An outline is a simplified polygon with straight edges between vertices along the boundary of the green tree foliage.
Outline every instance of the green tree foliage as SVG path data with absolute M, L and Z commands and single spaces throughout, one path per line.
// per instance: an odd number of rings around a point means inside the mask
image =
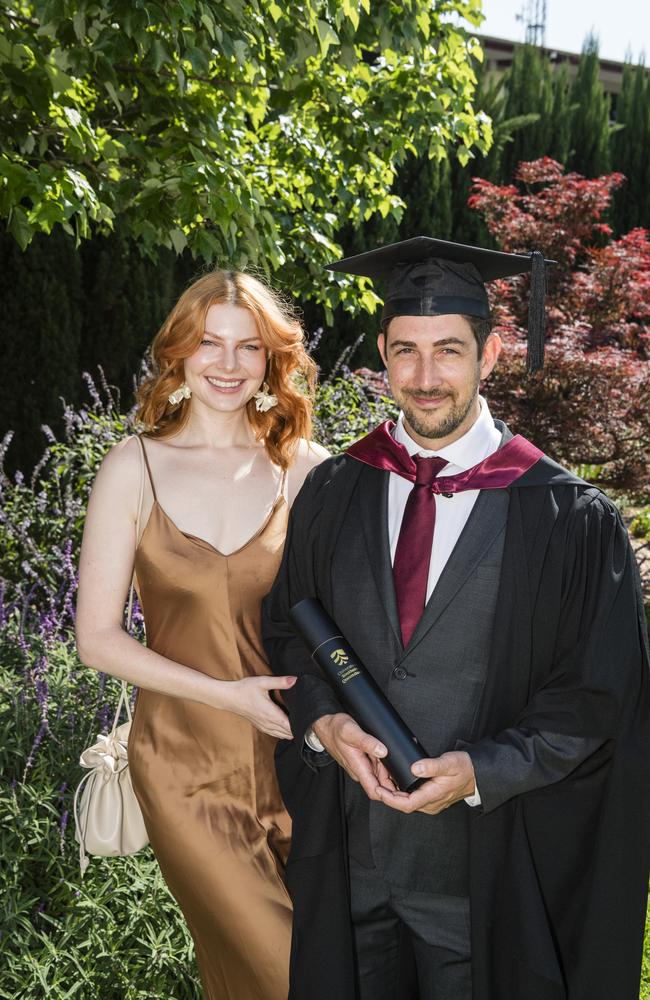
M 598 42 L 592 35 L 586 40 L 571 91 L 571 98 L 574 105 L 571 126 L 571 152 L 568 164 L 570 168 L 588 177 L 596 177 L 609 171 L 611 166 L 610 145 L 610 101 L 599 78 L 599 65 Z
M 469 211 L 467 205 L 471 192 L 473 179 L 477 176 L 497 181 L 504 177 L 504 161 L 510 157 L 510 150 L 522 132 L 535 127 L 540 119 L 540 111 L 534 104 L 527 108 L 523 102 L 520 106 L 510 97 L 513 85 L 511 72 L 502 75 L 483 71 L 478 74 L 478 82 L 475 106 L 490 117 L 493 125 L 493 142 L 487 154 L 475 155 L 465 167 L 456 162 L 450 163 L 448 182 L 451 192 L 453 227 L 449 238 L 469 244 L 489 246 L 493 244 L 492 236 L 477 213 Z M 515 49 L 515 61 L 520 60 L 519 49 Z M 516 66 L 516 76 L 521 76 L 520 70 Z
M 568 162 L 571 150 L 572 121 L 574 109 L 571 97 L 571 86 L 566 63 L 556 68 L 553 79 L 553 102 L 551 112 L 551 130 L 548 149 L 545 155 L 547 155 L 564 165 Z M 534 156 L 539 156 L 542 151 L 538 150 Z
M 359 227 L 347 226 L 339 236 L 347 255 L 361 252 L 371 247 L 398 241 L 421 233 L 472 244 L 493 245 L 494 241 L 480 216 L 466 207 L 476 175 L 500 181 L 503 169 L 502 161 L 513 140 L 521 131 L 535 125 L 540 117 L 539 111 L 509 115 L 510 77 L 486 72 L 479 62 L 475 67 L 477 82 L 474 105 L 492 121 L 493 141 L 488 153 L 475 153 L 464 166 L 458 159 L 440 159 L 409 152 L 397 171 L 392 191 L 405 205 L 402 215 L 393 212 L 385 218 L 375 217 Z M 345 345 L 351 345 L 363 336 L 354 354 L 355 364 L 377 368 L 380 362 L 375 342 L 378 327 L 377 316 L 360 310 L 352 316 L 340 307 L 336 312 L 332 330 L 323 337 L 318 348 L 318 360 L 327 371 L 335 362 Z M 307 325 L 313 327 L 323 320 L 318 308 L 306 305 Z
M 409 153 L 399 170 L 392 190 L 405 204 L 404 215 L 390 214 L 385 218 L 376 217 L 357 228 L 346 226 L 339 237 L 347 255 L 363 252 L 370 247 L 392 243 L 418 233 L 430 233 L 442 238 L 451 238 L 454 226 L 454 193 L 451 178 L 451 163 L 446 159 L 439 160 Z M 364 310 L 352 314 L 340 306 L 336 311 L 331 327 L 320 341 L 317 352 L 318 363 L 328 372 L 346 348 L 356 344 L 352 358 L 356 366 L 378 367 L 380 360 L 376 345 L 376 336 L 378 329 L 378 315 Z M 313 328 L 322 322 L 322 312 L 308 304 L 304 310 L 308 328 Z
M 365 0 L 272 0 L 180 0 L 173 4 L 126 0 L 19 0 L 0 9 L 0 81 L 0 213 L 23 249 L 37 232 L 50 233 L 57 224 L 80 239 L 113 228 L 114 220 L 150 254 L 163 246 L 209 260 L 226 259 L 240 266 L 251 260 L 279 274 L 290 289 L 311 293 L 330 307 L 351 294 L 351 286 L 323 277 L 321 265 L 336 252 L 335 236 L 343 220 L 357 226 L 377 212 L 385 216 L 400 203 L 389 193 L 396 165 L 410 149 L 443 158 L 451 145 L 465 161 L 474 145 L 485 150 L 490 142 L 490 122 L 470 108 L 476 78 L 469 58 L 480 46 L 451 14 L 480 24 L 480 0 L 410 0 L 378 4 Z M 375 300 L 366 291 L 366 306 Z
M 83 278 L 83 312 L 80 349 L 76 371 L 92 371 L 100 363 L 109 382 L 124 389 L 132 384 L 146 350 L 177 295 L 179 282 L 177 278 L 178 264 L 174 252 L 162 250 L 155 265 L 142 257 L 134 243 L 118 232 L 86 241 L 80 247 Z
M 552 116 L 554 98 L 553 71 L 550 63 L 536 46 L 524 45 L 515 48 L 513 59 L 505 83 L 507 96 L 503 110 L 504 119 L 516 119 L 521 116 L 534 114 L 537 118 L 526 122 L 526 126 L 517 130 L 511 137 L 511 141 L 502 146 L 498 173 L 509 178 L 518 163 L 532 158 L 539 149 L 547 149 L 550 143 L 554 127 Z
M 7 234 L 0 234 L 0 253 L 2 260 L 0 271 L 0 337 L 3 353 L 3 388 L 0 394 L 0 434 L 11 428 L 20 428 L 20 458 L 37 455 L 43 447 L 40 425 L 62 411 L 59 396 L 76 399 L 79 377 L 77 364 L 81 337 L 82 296 L 80 282 L 80 261 L 71 239 L 60 231 L 49 238 L 39 233 L 30 248 L 30 266 L 26 270 L 21 249 Z
M 38 233 L 24 253 L 10 235 L 0 232 L 0 293 L 3 305 L 0 315 L 0 341 L 3 345 L 6 375 L 0 401 L 0 439 L 9 429 L 15 433 L 7 459 L 8 469 L 29 469 L 42 452 L 42 424 L 50 425 L 55 432 L 62 430 L 62 397 L 71 404 L 81 401 L 79 372 L 93 372 L 101 365 L 107 380 L 119 390 L 130 407 L 133 383 L 144 353 L 177 295 L 197 270 L 197 264 L 187 253 L 177 258 L 173 251 L 161 250 L 155 263 L 141 256 L 134 242 L 117 232 L 85 241 L 76 249 L 73 238 L 57 227 L 50 237 Z
M 555 66 L 540 49 L 529 44 L 515 47 L 512 64 L 505 77 L 504 84 L 507 96 L 501 117 L 505 124 L 512 122 L 517 123 L 517 129 L 509 137 L 509 141 L 498 146 L 499 153 L 491 151 L 486 159 L 496 161 L 490 176 L 484 171 L 481 176 L 494 180 L 511 176 L 519 163 L 546 154 L 563 163 L 567 161 L 570 151 L 573 106 L 571 102 L 571 90 L 566 65 Z M 478 101 L 476 106 L 484 108 Z
M 393 189 L 406 204 L 401 219 L 391 217 L 379 224 L 373 219 L 362 230 L 356 230 L 348 243 L 358 252 L 374 242 L 380 243 L 387 234 L 395 240 L 426 232 L 468 243 L 482 243 L 490 247 L 494 242 L 482 219 L 466 207 L 475 177 L 502 184 L 514 174 L 519 163 L 547 156 L 576 170 L 578 158 L 587 177 L 600 175 L 610 161 L 616 169 L 635 180 L 620 193 L 629 215 L 615 227 L 619 232 L 634 225 L 650 225 L 650 158 L 646 155 L 650 137 L 650 83 L 644 67 L 626 69 L 615 127 L 609 120 L 610 103 L 599 78 L 598 44 L 594 38 L 588 36 L 572 83 L 566 62 L 558 65 L 539 48 L 529 45 L 515 46 L 510 68 L 504 73 L 487 72 L 480 64 L 476 66 L 477 84 L 473 106 L 492 120 L 493 141 L 487 153 L 475 148 L 466 164 L 453 159 L 439 164 L 420 155 L 411 156 L 399 167 Z
M 612 136 L 612 154 L 614 167 L 626 176 L 628 182 L 616 193 L 614 219 L 617 231 L 624 232 L 636 226 L 650 226 L 650 75 L 644 64 L 633 66 L 629 64 L 624 68 L 621 94 L 617 106 L 617 124 L 622 127 Z

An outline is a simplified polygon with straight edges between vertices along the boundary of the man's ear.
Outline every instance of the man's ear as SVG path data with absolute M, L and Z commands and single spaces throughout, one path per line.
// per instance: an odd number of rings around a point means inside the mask
M 491 332 L 488 337 L 484 345 L 480 363 L 480 376 L 481 380 L 486 379 L 495 366 L 502 348 L 502 342 L 501 338 L 497 333 Z
M 383 364 L 387 369 L 386 352 L 386 337 L 383 331 L 378 334 L 377 341 L 377 345 Z

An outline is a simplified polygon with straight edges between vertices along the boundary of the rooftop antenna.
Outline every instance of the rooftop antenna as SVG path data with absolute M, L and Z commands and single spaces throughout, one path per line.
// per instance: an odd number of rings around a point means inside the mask
M 516 19 L 524 23 L 525 27 L 525 43 L 545 49 L 546 39 L 546 30 L 547 0 L 526 0 L 520 13 L 516 15 Z

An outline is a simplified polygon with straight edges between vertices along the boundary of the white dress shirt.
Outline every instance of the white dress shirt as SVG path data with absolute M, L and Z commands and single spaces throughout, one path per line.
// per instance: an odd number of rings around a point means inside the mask
M 404 425 L 403 414 L 399 416 L 394 432 L 394 439 L 406 447 L 411 456 L 418 454 L 427 457 L 440 457 L 449 463 L 439 474 L 443 476 L 458 474 L 476 465 L 498 449 L 501 439 L 485 400 L 479 396 L 481 409 L 479 417 L 467 433 L 451 444 L 436 451 L 424 449 L 410 437 Z M 449 499 L 439 494 L 435 496 L 436 518 L 426 596 L 428 601 L 468 519 L 479 494 L 480 490 L 470 490 L 454 494 Z M 401 524 L 408 497 L 414 484 L 395 473 L 389 473 L 388 521 L 391 562 L 394 560 Z

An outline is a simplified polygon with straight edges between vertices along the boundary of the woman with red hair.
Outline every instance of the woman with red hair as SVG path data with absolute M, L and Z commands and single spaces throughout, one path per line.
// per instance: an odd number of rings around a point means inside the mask
M 193 937 L 206 1000 L 285 1000 L 287 991 L 292 908 L 282 879 L 291 827 L 276 784 L 273 757 L 276 740 L 292 738 L 286 714 L 272 696 L 293 685 L 295 677 L 273 677 L 264 656 L 260 633 L 260 607 L 280 564 L 290 504 L 309 470 L 327 455 L 311 438 L 311 397 L 316 368 L 305 351 L 302 327 L 285 303 L 259 280 L 244 273 L 218 270 L 201 277 L 181 296 L 152 344 L 154 373 L 140 388 L 138 416 L 146 432 L 116 445 L 102 462 L 89 503 L 81 556 L 77 619 L 78 650 L 84 663 L 136 685 L 139 690 L 128 750 L 131 774 L 151 843 L 167 883 L 183 911 Z M 121 628 L 125 597 L 134 568 L 147 631 L 146 648 Z M 138 520 L 141 475 L 145 477 L 141 515 Z

